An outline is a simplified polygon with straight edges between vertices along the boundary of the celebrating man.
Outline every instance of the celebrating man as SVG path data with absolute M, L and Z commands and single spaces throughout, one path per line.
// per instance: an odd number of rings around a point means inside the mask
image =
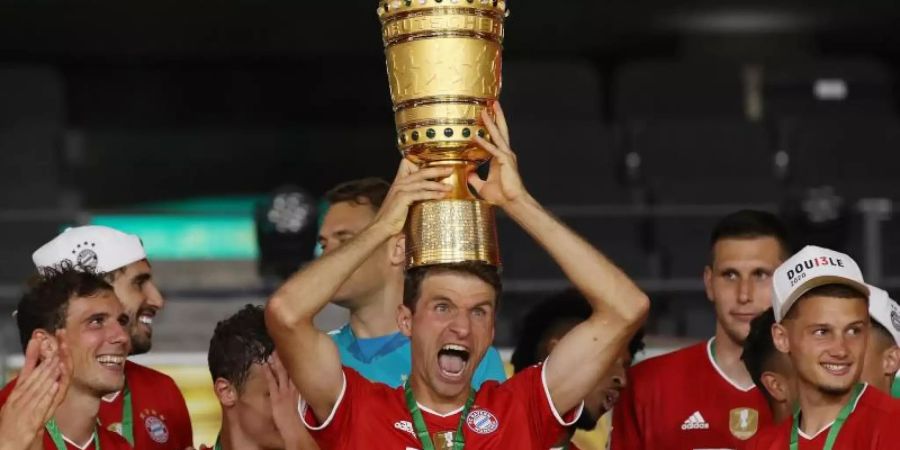
M 757 390 L 741 359 L 742 345 L 749 331 L 751 320 L 771 305 L 771 274 L 789 253 L 785 229 L 778 219 L 769 213 L 745 210 L 728 215 L 717 224 L 711 238 L 711 261 L 704 271 L 704 281 L 708 298 L 714 305 L 716 316 L 716 335 L 708 341 L 673 353 L 645 361 L 635 366 L 630 375 L 630 383 L 614 411 L 611 445 L 613 450 L 655 450 L 693 448 L 733 449 L 771 421 L 764 397 Z
M 791 417 L 796 400 L 795 376 L 791 362 L 788 356 L 778 351 L 772 338 L 771 329 L 775 323 L 774 310 L 770 308 L 752 320 L 749 333 L 744 343 L 743 348 L 742 358 L 754 383 L 767 400 L 774 423 L 779 423 Z
M 415 267 L 407 272 L 398 321 L 400 330 L 411 339 L 412 371 L 403 388 L 393 388 L 366 380 L 353 370 L 341 366 L 339 351 L 332 340 L 313 326 L 313 318 L 371 253 L 402 231 L 412 202 L 442 199 L 450 187 L 434 180 L 449 176 L 452 170 L 440 167 L 420 169 L 404 159 L 386 201 L 371 224 L 355 238 L 297 273 L 274 294 L 267 307 L 267 324 L 291 376 L 302 393 L 304 418 L 322 449 L 358 449 L 374 445 L 383 449 L 471 449 L 490 448 L 547 450 L 580 415 L 578 406 L 614 363 L 645 316 L 650 302 L 628 277 L 582 239 L 547 213 L 527 192 L 521 182 L 501 110 L 496 106 L 497 126 L 485 112 L 482 116 L 495 144 L 476 137 L 476 142 L 493 155 L 487 181 L 474 175 L 468 180 L 484 200 L 499 206 L 547 250 L 589 302 L 594 313 L 562 338 L 544 365 L 526 369 L 504 383 L 486 382 L 477 392 L 470 388 L 473 372 L 491 344 L 500 285 L 497 268 L 476 262 Z
M 155 314 L 164 307 L 164 300 L 154 283 L 151 268 L 139 238 L 108 227 L 98 226 L 83 226 L 68 229 L 33 253 L 33 261 L 39 269 L 67 264 L 77 269 L 98 273 L 114 288 L 116 296 L 121 301 L 130 320 L 130 337 L 133 344 L 132 355 L 148 352 L 152 341 L 152 325 Z M 138 450 L 184 450 L 192 445 L 192 429 L 185 401 L 174 381 L 165 374 L 126 360 L 124 369 L 126 381 L 123 389 L 104 397 L 99 414 L 100 424 L 122 435 Z
M 98 414 L 103 396 L 122 390 L 125 381 L 124 368 L 130 345 L 127 329 L 129 319 L 112 289 L 104 280 L 90 273 L 72 270 L 64 265 L 58 269 L 46 269 L 19 301 L 16 318 L 23 349 L 31 339 L 47 342 L 50 354 L 66 347 L 71 359 L 71 382 L 65 396 L 46 424 L 38 449 L 53 450 L 127 450 L 132 448 L 122 437 L 98 425 Z M 13 394 L 18 380 L 13 380 L 0 393 L 0 408 L 8 401 L 15 401 Z M 45 358 L 40 364 L 59 365 L 59 359 L 55 357 Z M 22 383 L 27 383 L 27 373 L 23 373 Z
M 405 253 L 403 236 L 397 236 L 389 239 L 370 255 L 342 285 L 335 294 L 332 302 L 347 308 L 350 313 L 349 322 L 331 334 L 341 354 L 341 360 L 344 365 L 352 368 L 368 379 L 395 387 L 400 386 L 410 373 L 411 365 L 410 340 L 398 330 L 396 312 L 402 301 Z M 330 206 L 323 219 L 318 241 L 325 255 L 333 252 L 369 226 L 381 206 L 390 187 L 387 182 L 375 177 L 341 183 L 325 195 Z M 473 377 L 473 387 L 478 388 L 485 380 L 505 381 L 505 374 L 499 353 L 491 346 Z
M 852 449 L 856 450 L 896 448 L 900 437 L 900 405 L 886 394 L 860 381 L 871 325 L 868 307 L 869 290 L 856 263 L 847 255 L 819 247 L 807 246 L 776 269 L 773 305 L 776 323 L 771 330 L 776 348 L 790 357 L 797 377 L 797 396 L 799 409 L 791 420 L 764 431 L 748 445 L 747 449 Z
M 882 289 L 869 285 L 870 294 L 869 299 L 869 312 L 871 320 L 871 332 L 869 336 L 861 380 L 890 395 L 892 386 L 900 366 L 900 322 L 900 306 Z
M 274 349 L 274 345 L 265 328 L 263 309 L 257 306 L 247 305 L 235 314 L 218 323 L 210 343 L 208 356 L 209 366 L 213 379 L 215 392 L 222 408 L 222 426 L 213 450 L 272 450 L 276 449 L 299 450 L 313 450 L 318 448 L 296 414 L 299 395 L 289 378 Z

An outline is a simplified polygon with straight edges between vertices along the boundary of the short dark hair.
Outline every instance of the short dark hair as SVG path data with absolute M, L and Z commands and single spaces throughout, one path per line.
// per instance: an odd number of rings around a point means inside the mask
M 45 267 L 30 279 L 25 292 L 17 305 L 16 318 L 20 341 L 24 350 L 34 331 L 41 328 L 51 334 L 65 327 L 69 301 L 78 297 L 92 297 L 103 291 L 113 292 L 113 288 L 100 276 L 92 272 L 79 270 L 67 262 L 53 267 Z
M 763 237 L 771 237 L 777 240 L 785 257 L 791 253 L 791 248 L 788 231 L 783 222 L 774 214 L 764 211 L 744 209 L 727 215 L 718 221 L 711 234 L 710 243 L 711 248 L 722 239 L 751 239 Z
M 386 181 L 380 178 L 374 177 L 369 177 L 361 179 L 348 181 L 340 184 L 328 191 L 325 195 L 326 201 L 331 205 L 343 202 L 352 202 L 360 205 L 365 204 L 369 204 L 376 210 L 380 208 L 390 188 L 390 184 Z
M 589 304 L 582 294 L 575 289 L 567 289 L 544 300 L 533 307 L 526 315 L 522 321 L 522 326 L 519 332 L 519 338 L 511 358 L 511 363 L 516 373 L 542 361 L 546 355 L 542 355 L 542 348 L 547 339 L 559 332 L 561 327 L 569 328 L 588 319 L 592 314 L 592 310 Z M 644 330 L 639 330 L 631 339 L 628 348 L 632 357 L 644 348 L 643 338 Z
M 774 400 L 763 384 L 761 378 L 763 372 L 773 370 L 773 363 L 778 351 L 775 347 L 770 328 L 776 323 L 774 311 L 771 307 L 751 320 L 749 333 L 744 342 L 741 358 L 754 383 L 769 402 Z
M 897 345 L 893 336 L 888 329 L 877 321 L 873 319 L 871 322 L 871 329 L 884 338 L 888 342 L 892 345 Z
M 498 306 L 502 292 L 502 284 L 497 267 L 484 263 L 473 261 L 467 261 L 458 263 L 438 264 L 411 268 L 406 271 L 404 281 L 403 304 L 415 313 L 416 305 L 421 293 L 421 285 L 427 275 L 450 272 L 457 272 L 475 276 L 493 287 L 495 291 L 496 306 Z
M 260 306 L 247 304 L 240 310 L 226 319 L 218 322 L 210 342 L 208 354 L 208 364 L 213 381 L 219 378 L 227 379 L 240 393 L 248 376 L 252 364 L 261 364 L 267 361 L 275 348 L 274 344 L 266 329 L 264 317 L 264 309 Z
M 815 287 L 807 291 L 800 295 L 789 310 L 785 314 L 784 318 L 788 319 L 792 319 L 796 318 L 797 304 L 806 299 L 812 297 L 828 297 L 846 299 L 861 299 L 868 302 L 868 296 L 863 292 L 853 287 L 844 284 L 834 283 L 830 283 Z

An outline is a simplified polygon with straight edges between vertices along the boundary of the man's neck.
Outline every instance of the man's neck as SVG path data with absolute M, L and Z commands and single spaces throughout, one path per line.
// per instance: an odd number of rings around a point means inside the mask
M 442 415 L 450 413 L 463 407 L 467 401 L 469 390 L 465 390 L 455 397 L 451 398 L 441 396 L 431 391 L 420 377 L 414 376 L 410 379 L 410 383 L 416 402 L 434 412 Z
M 61 433 L 68 439 L 80 445 L 91 439 L 96 427 L 98 413 L 101 400 L 96 394 L 88 392 L 81 388 L 72 386 L 67 393 L 66 397 L 55 412 L 54 418 Z
M 741 344 L 733 341 L 723 329 L 720 325 L 717 326 L 715 339 L 713 343 L 713 356 L 716 364 L 726 377 L 743 389 L 747 389 L 753 386 L 753 381 L 741 358 L 743 349 Z
M 356 338 L 373 338 L 388 335 L 398 331 L 397 318 L 397 309 L 402 299 L 402 283 L 394 283 L 388 282 L 382 289 L 360 303 L 360 306 L 350 309 L 350 326 Z
M 842 409 L 851 399 L 852 392 L 850 391 L 840 395 L 835 395 L 824 393 L 818 388 L 805 382 L 801 381 L 800 384 L 799 401 L 801 410 L 801 417 L 800 430 L 806 434 L 811 436 L 819 432 L 834 422 Z
M 227 411 L 223 411 L 222 427 L 219 434 L 219 440 L 222 450 L 260 450 L 263 448 L 252 440 L 242 429 L 238 423 L 238 419 L 235 414 Z

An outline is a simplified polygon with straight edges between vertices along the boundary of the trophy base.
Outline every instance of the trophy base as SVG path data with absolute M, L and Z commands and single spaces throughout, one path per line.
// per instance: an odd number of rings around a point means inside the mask
M 412 206 L 407 220 L 406 237 L 406 246 L 407 268 L 439 264 L 456 263 L 469 261 L 480 262 L 494 266 L 500 266 L 500 260 L 494 210 L 488 203 L 480 200 L 455 199 L 420 202 Z

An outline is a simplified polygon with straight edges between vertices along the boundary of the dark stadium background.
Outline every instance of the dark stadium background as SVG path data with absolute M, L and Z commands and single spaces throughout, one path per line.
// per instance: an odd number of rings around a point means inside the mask
M 505 45 L 503 100 L 526 184 L 542 202 L 617 261 L 652 295 L 653 309 L 647 328 L 655 349 L 710 335 L 715 320 L 701 288 L 711 225 L 724 213 L 746 206 L 778 211 L 791 223 L 797 245 L 814 242 L 848 251 L 862 263 L 868 280 L 900 295 L 900 216 L 891 213 L 900 198 L 900 25 L 900 3 L 887 1 L 545 1 L 512 1 Z M 164 364 L 176 364 L 181 354 L 203 354 L 215 322 L 246 302 L 260 302 L 278 281 L 271 271 L 260 275 L 254 231 L 275 191 L 292 184 L 317 197 L 338 181 L 370 175 L 391 177 L 398 161 L 375 1 L 297 1 L 141 2 L 8 0 L 0 3 L 0 337 L 0 366 L 19 350 L 10 314 L 31 268 L 30 253 L 69 223 L 132 224 L 145 232 L 156 274 L 170 302 L 157 323 L 155 353 Z M 496 344 L 508 348 L 517 334 L 516 322 L 529 304 L 567 285 L 552 263 L 521 231 L 501 217 L 499 224 L 506 286 Z M 298 257 L 312 257 L 312 246 L 301 244 Z M 288 242 L 292 236 L 269 235 L 267 242 Z M 322 326 L 341 323 L 337 311 Z

